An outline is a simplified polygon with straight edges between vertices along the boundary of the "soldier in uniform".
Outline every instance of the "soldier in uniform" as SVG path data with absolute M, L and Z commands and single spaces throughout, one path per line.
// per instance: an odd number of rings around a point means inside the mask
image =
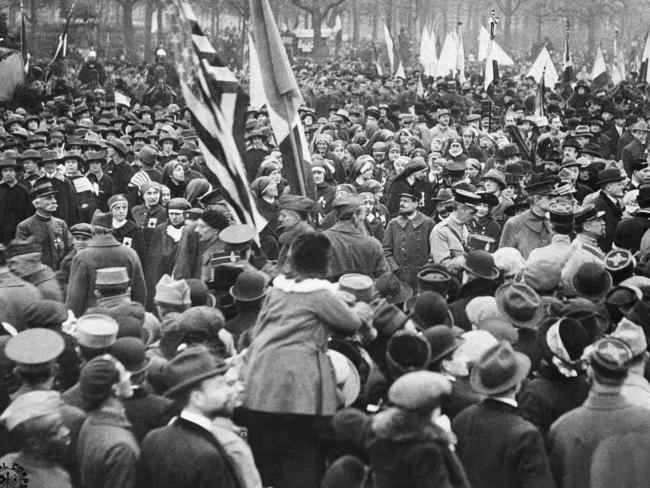
M 467 251 L 467 243 L 469 236 L 469 230 L 467 225 L 476 215 L 477 207 L 481 202 L 481 198 L 478 194 L 459 189 L 453 190 L 454 208 L 451 214 L 436 225 L 431 232 L 429 239 L 432 259 L 434 263 L 444 265 L 453 270 L 464 264 L 464 258 Z
M 56 271 L 65 255 L 72 250 L 72 237 L 67 225 L 63 220 L 53 217 L 58 205 L 55 197 L 56 193 L 50 181 L 42 181 L 30 190 L 30 197 L 37 212 L 17 225 L 16 239 L 26 240 L 33 235 L 41 245 L 43 263 Z

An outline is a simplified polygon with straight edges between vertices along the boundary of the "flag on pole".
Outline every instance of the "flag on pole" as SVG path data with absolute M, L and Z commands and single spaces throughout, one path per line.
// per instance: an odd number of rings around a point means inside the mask
M 601 47 L 599 44 L 596 54 L 593 67 L 591 74 L 592 88 L 593 90 L 597 90 L 607 85 L 610 78 L 609 75 L 602 51 Z
M 639 81 L 643 82 L 644 81 L 650 83 L 650 71 L 648 68 L 650 61 L 650 32 L 646 36 L 646 41 L 643 53 L 641 57 L 641 65 L 639 71 Z
M 465 60 L 463 39 L 462 24 L 460 21 L 457 26 L 457 39 L 456 64 L 457 78 L 460 83 L 464 83 L 466 81 L 465 70 Z
M 20 9 L 21 23 L 20 36 L 21 52 L 24 63 L 25 68 L 25 73 L 27 73 L 29 69 L 29 59 L 26 33 L 25 16 L 23 4 L 23 0 L 20 0 Z
M 53 58 L 50 64 L 54 64 L 67 56 L 68 31 L 74 8 L 75 4 L 75 0 L 73 0 L 68 14 L 66 20 L 62 33 L 59 35 L 57 48 Z
M 485 59 L 486 61 L 484 76 L 484 89 L 487 90 L 490 84 L 499 77 L 498 68 L 498 61 L 494 56 L 496 28 L 499 19 L 495 15 L 495 10 L 492 9 L 489 23 L 490 29 L 489 38 L 487 46 L 487 50 Z M 479 58 L 481 53 L 479 51 Z M 482 25 L 480 29 L 483 29 Z
M 378 76 L 383 76 L 383 69 L 381 65 L 380 58 L 376 45 L 375 45 L 373 41 L 372 45 L 374 54 L 374 63 L 376 71 Z
M 271 125 L 282 154 L 284 175 L 287 179 L 293 192 L 301 194 L 316 200 L 316 190 L 310 164 L 310 153 L 301 120 L 298 114 L 298 109 L 303 103 L 302 95 L 295 78 L 284 47 L 268 0 L 249 0 L 251 16 L 251 37 L 253 41 L 249 49 L 255 49 L 264 89 Z
M 406 77 L 398 47 L 394 41 L 388 26 L 384 23 L 383 25 L 384 29 L 384 36 L 391 72 L 394 77 L 400 77 L 404 78 Z
M 618 85 L 620 83 L 625 80 L 625 69 L 621 54 L 619 50 L 618 43 L 618 39 L 619 33 L 616 29 L 615 34 L 613 48 L 613 56 L 611 72 L 611 78 L 614 85 Z
M 526 77 L 533 77 L 538 84 L 543 77 L 545 86 L 554 87 L 558 81 L 559 77 L 549 53 L 545 45 L 544 45 L 538 56 L 529 70 Z
M 437 64 L 436 41 L 435 34 L 432 26 L 429 28 L 426 24 L 423 28 L 420 50 L 420 62 L 423 67 L 423 72 L 425 76 L 434 76 L 436 64 Z
M 544 66 L 540 82 L 538 84 L 538 90 L 536 95 L 534 113 L 535 117 L 544 117 L 546 116 L 544 100 L 545 94 L 545 74 L 546 66 Z
M 455 77 L 455 72 L 457 64 L 457 36 L 455 30 L 447 33 L 446 37 L 437 62 L 435 70 L 434 77 L 446 77 L 451 76 Z
M 563 75 L 562 79 L 563 83 L 571 83 L 577 80 L 574 71 L 572 57 L 569 44 L 571 24 L 567 18 L 566 24 L 565 45 L 562 68 L 563 70 Z
M 183 94 L 187 107 L 191 112 L 197 135 L 198 144 L 208 167 L 216 176 L 222 188 L 232 216 L 235 221 L 255 227 L 259 233 L 267 223 L 258 212 L 248 183 L 241 155 L 243 144 L 244 120 L 248 99 L 243 93 L 235 76 L 222 62 L 207 38 L 203 33 L 189 4 L 176 0 L 173 4 L 176 18 L 180 19 L 179 42 L 173 44 L 177 61 L 177 68 Z M 241 147 L 235 140 L 241 139 Z

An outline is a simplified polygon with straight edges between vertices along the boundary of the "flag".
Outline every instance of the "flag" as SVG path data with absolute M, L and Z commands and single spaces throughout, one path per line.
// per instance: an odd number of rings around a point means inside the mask
M 21 21 L 20 36 L 21 52 L 24 63 L 25 74 L 29 69 L 29 57 L 27 49 L 27 43 L 26 32 L 25 17 L 23 5 L 23 0 L 20 0 L 20 11 Z
M 491 50 L 492 59 L 497 61 L 500 66 L 514 66 L 514 61 L 497 42 L 495 37 L 492 41 L 492 52 Z M 480 26 L 479 36 L 478 61 L 482 61 L 486 60 L 490 38 L 490 33 L 484 26 Z
M 383 76 L 383 69 L 381 65 L 380 58 L 376 45 L 375 45 L 373 41 L 372 45 L 374 54 L 374 63 L 376 71 L 378 76 Z
M 599 44 L 596 54 L 593 67 L 591 74 L 592 88 L 593 90 L 597 90 L 607 85 L 610 78 L 604 58 L 601 47 Z
M 114 103 L 117 105 L 122 105 L 128 107 L 130 107 L 131 103 L 131 98 L 120 92 L 116 91 L 114 93 Z
M 611 71 L 611 78 L 614 85 L 618 85 L 620 83 L 625 80 L 625 70 L 624 65 L 621 54 L 618 47 L 618 30 L 616 30 L 615 33 L 613 48 L 613 57 Z
M 465 60 L 463 38 L 462 27 L 462 23 L 459 22 L 457 28 L 456 65 L 457 78 L 460 83 L 464 83 L 466 81 L 465 70 Z
M 563 75 L 562 79 L 563 83 L 570 83 L 576 81 L 576 77 L 574 72 L 572 58 L 569 44 L 570 32 L 570 23 L 567 19 L 565 39 L 565 47 L 564 52 L 562 70 L 563 68 Z
M 650 61 L 650 32 L 646 37 L 646 42 L 643 53 L 641 57 L 641 66 L 639 72 L 639 81 L 644 82 L 644 81 L 650 83 L 650 71 L 648 68 Z
M 282 155 L 284 175 L 287 179 L 293 192 L 299 193 L 316 200 L 316 190 L 311 170 L 309 149 L 298 110 L 304 101 L 291 67 L 274 18 L 268 0 L 249 0 L 251 16 L 250 29 L 253 41 L 248 49 L 255 49 L 262 79 L 269 117 L 274 134 Z
M 545 86 L 554 88 L 559 79 L 559 77 L 549 53 L 545 45 L 544 44 L 538 56 L 529 70 L 526 76 L 529 77 L 533 77 L 538 84 L 543 77 Z
M 498 23 L 498 19 L 495 15 L 494 9 L 492 9 L 490 21 L 490 33 L 488 34 L 489 38 L 487 43 L 485 57 L 486 62 L 484 76 L 484 88 L 486 91 L 492 82 L 499 77 L 498 70 L 498 60 L 495 56 L 495 49 L 496 45 L 495 38 L 496 27 Z M 479 40 L 479 59 L 481 55 L 480 38 Z M 481 26 L 482 31 L 488 32 Z
M 51 64 L 55 63 L 66 57 L 67 53 L 68 32 L 69 26 L 72 16 L 75 4 L 75 0 L 73 0 L 62 33 L 59 35 L 57 48 L 53 58 Z
M 399 52 L 399 48 L 396 45 L 389 30 L 388 26 L 384 23 L 383 25 L 384 29 L 384 37 L 391 71 L 391 75 L 393 75 L 396 79 L 397 77 L 406 78 L 404 69 Z
M 436 64 L 437 64 L 436 41 L 435 34 L 432 27 L 430 28 L 424 25 L 423 29 L 420 50 L 420 62 L 423 67 L 423 72 L 425 76 L 434 76 Z
M 177 0 L 173 3 L 174 13 L 184 28 L 179 29 L 179 43 L 173 44 L 177 61 L 177 67 L 182 91 L 187 107 L 191 112 L 197 135 L 197 141 L 207 166 L 216 176 L 222 188 L 232 216 L 235 221 L 255 227 L 259 233 L 267 223 L 257 209 L 248 183 L 242 158 L 243 144 L 244 121 L 248 99 L 243 93 L 235 76 L 222 62 L 201 29 L 189 4 Z M 242 141 L 238 144 L 237 139 Z
M 534 113 L 534 117 L 542 117 L 546 116 L 544 100 L 545 94 L 545 71 L 546 67 L 544 66 L 541 78 L 538 84 L 538 90 L 536 95 Z
M 436 65 L 434 77 L 436 78 L 441 77 L 455 76 L 455 72 L 457 64 L 457 36 L 455 31 L 447 33 Z

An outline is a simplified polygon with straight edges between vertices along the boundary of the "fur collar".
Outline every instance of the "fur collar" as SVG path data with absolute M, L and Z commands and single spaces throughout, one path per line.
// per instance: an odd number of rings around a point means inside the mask
M 273 287 L 285 292 L 308 293 L 324 290 L 328 290 L 333 292 L 337 289 L 337 285 L 326 280 L 312 278 L 297 282 L 293 279 L 288 278 L 282 274 L 274 278 Z

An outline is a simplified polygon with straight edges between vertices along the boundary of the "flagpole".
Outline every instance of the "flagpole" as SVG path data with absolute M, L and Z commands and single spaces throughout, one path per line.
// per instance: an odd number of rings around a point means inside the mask
M 295 139 L 295 135 L 292 129 L 291 110 L 291 103 L 288 97 L 282 96 L 285 109 L 289 135 L 290 140 L 294 157 L 294 163 L 296 167 L 297 177 L 300 188 L 300 193 L 304 196 L 308 196 L 301 164 L 302 159 L 299 154 L 297 143 Z M 297 124 L 303 124 L 300 120 Z

